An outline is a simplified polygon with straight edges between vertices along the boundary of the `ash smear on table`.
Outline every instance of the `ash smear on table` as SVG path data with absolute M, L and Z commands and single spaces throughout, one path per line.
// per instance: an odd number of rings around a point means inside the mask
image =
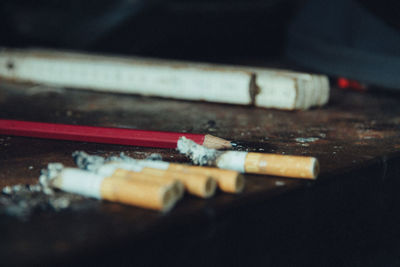
M 184 137 L 182 137 L 178 140 L 177 145 L 177 150 L 182 154 L 184 154 L 190 158 L 194 164 L 201 165 L 212 165 L 215 161 L 217 157 L 223 153 L 214 149 L 210 149 L 198 144 L 191 140 Z
M 217 124 L 216 121 L 212 120 L 208 120 L 207 122 L 202 125 L 204 125 L 203 127 L 205 130 L 206 128 L 208 132 L 214 132 L 218 130 L 220 128 L 216 126 L 218 125 Z
M 261 140 L 257 142 L 243 141 L 236 141 L 232 142 L 233 150 L 237 151 L 254 152 L 260 152 L 264 153 L 273 152 L 277 147 L 268 143 L 262 141 L 264 141 L 265 140 Z M 267 139 L 264 138 L 266 141 L 268 138 Z
M 1 138 L 0 139 L 0 146 L 4 146 L 5 147 L 10 145 L 9 139 L 10 141 L 11 137 L 3 137 Z
M 39 85 L 31 87 L 26 91 L 27 95 L 31 96 L 39 94 L 51 94 L 49 93 L 61 94 L 65 93 L 66 89 L 62 87 L 50 86 L 42 85 Z
M 106 162 L 115 162 L 113 161 L 122 162 L 136 164 L 141 161 L 128 156 L 123 152 L 122 152 L 118 155 L 120 156 L 112 156 L 105 159 Z M 148 161 L 163 161 L 162 155 L 158 153 L 151 153 L 150 155 L 143 159 L 143 160 Z
M 163 159 L 161 154 L 157 153 L 153 153 L 149 155 L 146 159 L 147 160 L 158 161 L 162 161 Z M 121 153 L 120 157 L 123 158 L 125 157 L 130 158 L 125 155 L 126 154 Z
M 93 202 L 88 201 L 87 199 L 81 196 L 58 191 L 54 191 L 45 186 L 40 184 L 26 185 L 18 184 L 20 185 L 9 186 L 3 187 L 0 197 L 0 214 L 12 216 L 25 221 L 27 220 L 35 213 L 47 211 L 59 212 L 66 209 L 79 210 L 93 205 Z
M 295 141 L 301 143 L 309 143 L 314 142 L 320 139 L 321 138 L 315 137 L 310 137 L 306 138 L 300 137 L 299 138 L 295 138 Z
M 102 157 L 97 155 L 91 155 L 83 151 L 76 151 L 72 153 L 73 159 L 76 164 L 78 168 L 92 172 L 96 173 L 104 164 L 108 163 L 117 162 L 121 162 L 130 164 L 135 165 L 140 165 L 140 160 L 137 160 L 128 156 L 122 151 L 119 156 Z M 153 153 L 144 160 L 158 161 L 162 161 L 162 156 L 157 153 Z M 57 164 L 55 167 L 57 168 Z

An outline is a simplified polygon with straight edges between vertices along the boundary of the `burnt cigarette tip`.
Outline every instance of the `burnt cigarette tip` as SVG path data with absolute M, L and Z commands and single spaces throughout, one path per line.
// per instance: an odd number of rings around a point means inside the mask
M 241 174 L 240 173 L 238 177 L 237 178 L 236 183 L 235 187 L 236 185 L 236 193 L 239 193 L 243 191 L 245 186 L 245 180 L 243 175 Z
M 205 186 L 204 198 L 208 198 L 212 197 L 215 193 L 216 192 L 217 184 L 215 180 L 211 178 L 209 178 L 206 183 Z
M 312 166 L 312 177 L 313 175 L 312 179 L 317 179 L 318 175 L 319 175 L 320 169 L 319 161 L 315 158 L 314 158 Z

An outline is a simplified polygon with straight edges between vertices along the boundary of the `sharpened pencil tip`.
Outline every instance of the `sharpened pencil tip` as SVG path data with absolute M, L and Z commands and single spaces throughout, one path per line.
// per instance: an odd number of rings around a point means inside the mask
M 207 134 L 204 139 L 203 145 L 208 148 L 217 149 L 228 149 L 232 148 L 232 146 L 231 141 L 226 140 L 218 137 Z

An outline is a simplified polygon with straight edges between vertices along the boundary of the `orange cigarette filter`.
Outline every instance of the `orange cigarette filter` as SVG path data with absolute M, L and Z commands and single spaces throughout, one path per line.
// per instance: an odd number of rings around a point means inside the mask
M 116 173 L 120 173 L 125 170 L 130 173 L 130 178 L 135 179 L 140 179 L 148 181 L 177 181 L 181 182 L 184 186 L 185 190 L 189 193 L 203 198 L 208 198 L 214 195 L 216 190 L 216 181 L 212 178 L 208 176 L 203 174 L 191 173 L 184 173 L 175 171 L 171 171 L 166 168 L 161 169 L 145 166 L 144 165 L 140 166 L 136 163 L 127 163 L 121 162 L 115 161 L 117 162 L 110 162 L 102 166 L 106 171 L 108 166 L 116 167 L 116 169 L 121 169 Z M 163 164 L 165 166 L 164 161 Z
M 161 177 L 170 177 L 176 179 L 180 181 L 184 184 L 186 191 L 190 194 L 195 195 L 199 197 L 205 198 L 209 198 L 215 195 L 217 184 L 215 180 L 209 176 L 203 174 L 191 173 L 186 173 L 175 171 L 155 169 L 146 167 L 142 169 L 141 173 L 146 174 L 157 175 Z
M 211 177 L 217 181 L 218 186 L 222 191 L 230 193 L 239 193 L 243 191 L 245 184 L 244 176 L 240 173 L 236 171 L 232 170 L 228 170 L 210 167 L 206 167 L 192 166 L 183 164 L 169 163 L 168 170 L 175 171 L 192 174 L 202 174 Z
M 281 155 L 274 154 L 252 153 L 248 153 L 245 162 L 245 172 L 252 173 L 265 174 L 279 176 L 299 178 L 310 179 L 315 179 L 319 172 L 319 164 L 316 158 L 312 157 L 297 156 Z
M 148 183 L 141 181 L 127 179 L 123 177 L 106 177 L 101 186 L 101 194 L 102 198 L 107 200 L 141 207 L 151 209 L 163 211 L 168 211 L 173 207 L 177 200 L 174 190 L 169 186 L 152 183 Z
M 250 173 L 271 175 L 307 179 L 316 179 L 319 172 L 319 164 L 317 159 L 313 157 L 297 156 L 283 155 L 235 151 L 228 151 L 221 154 L 216 160 L 216 164 L 219 168 L 226 169 L 236 170 L 243 173 Z
M 163 185 L 171 187 L 176 197 L 180 199 L 183 197 L 185 190 L 184 184 L 183 183 L 167 173 L 160 175 L 156 173 L 150 173 L 136 172 L 119 168 L 114 171 L 112 177 L 131 179 L 135 181 L 146 183 L 155 184 L 162 186 Z

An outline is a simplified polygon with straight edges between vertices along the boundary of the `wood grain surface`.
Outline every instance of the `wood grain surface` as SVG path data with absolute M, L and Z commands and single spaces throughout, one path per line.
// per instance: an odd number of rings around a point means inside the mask
M 210 134 L 231 140 L 237 140 L 247 151 L 313 156 L 320 160 L 321 173 L 317 182 L 257 175 L 246 175 L 246 186 L 243 194 L 235 195 L 219 193 L 213 199 L 205 200 L 186 195 L 170 213 L 165 214 L 122 205 L 85 199 L 75 208 L 59 212 L 41 211 L 24 220 L 0 214 L 1 255 L 4 263 L 23 264 L 52 263 L 62 264 L 113 263 L 133 265 L 157 265 L 161 262 L 177 265 L 209 266 L 235 263 L 308 266 L 330 263 L 352 262 L 356 253 L 368 255 L 370 250 L 376 251 L 392 241 L 400 231 L 394 226 L 400 221 L 396 212 L 400 154 L 400 98 L 389 94 L 344 92 L 333 88 L 330 103 L 323 108 L 293 112 L 251 107 L 182 101 L 117 94 L 109 94 L 15 83 L 0 81 L 0 118 L 10 119 L 152 130 Z M 186 158 L 173 149 L 161 149 L 0 136 L 0 186 L 36 183 L 41 170 L 50 162 L 60 162 L 68 166 L 74 166 L 71 155 L 76 149 L 103 156 L 116 155 L 122 152 L 134 158 L 144 158 L 153 153 L 160 153 L 165 161 L 187 162 Z

